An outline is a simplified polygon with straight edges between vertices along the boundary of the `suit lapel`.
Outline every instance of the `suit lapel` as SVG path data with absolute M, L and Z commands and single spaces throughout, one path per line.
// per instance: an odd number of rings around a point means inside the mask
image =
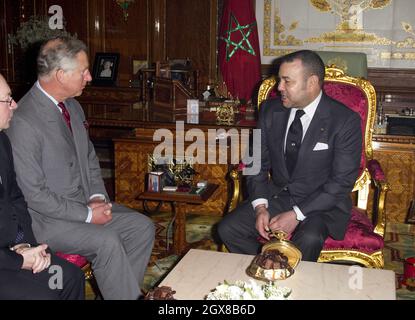
M 84 138 L 86 137 L 85 129 L 86 130 L 77 110 L 78 106 L 75 105 L 72 99 L 65 101 L 65 105 L 66 105 L 71 118 L 71 122 L 74 146 L 75 148 L 79 166 L 84 189 L 88 195 L 89 193 L 89 183 L 88 185 L 89 177 L 89 171 L 87 167 L 88 162 L 86 160 L 88 157 L 88 139 Z
M 313 149 L 317 142 L 322 142 L 327 143 L 328 138 L 327 136 L 327 132 L 329 117 L 329 110 L 326 102 L 327 100 L 324 94 L 318 106 L 311 122 L 304 138 L 301 145 L 299 153 L 296 167 L 301 164 L 305 162 L 308 154 L 313 151 Z M 296 171 L 294 168 L 294 175 Z
M 5 196 L 5 189 L 7 185 L 8 181 L 7 172 L 11 168 L 8 168 L 9 161 L 8 157 L 9 157 L 5 142 L 5 133 L 0 131 L 0 200 L 2 200 Z
M 275 136 L 276 142 L 275 141 L 276 150 L 276 154 L 278 158 L 277 161 L 281 164 L 280 168 L 284 168 L 283 170 L 285 177 L 289 177 L 288 171 L 286 166 L 284 149 L 285 139 L 285 135 L 287 128 L 288 121 L 290 114 L 290 109 L 284 108 L 284 112 L 278 111 L 273 112 L 273 125 L 276 128 L 271 131 L 275 132 Z
M 63 137 L 69 145 L 73 148 L 75 148 L 73 137 L 71 132 L 64 120 L 62 115 L 58 108 L 53 101 L 48 98 L 35 84 L 32 88 L 32 95 L 34 96 L 35 100 L 39 102 L 39 110 L 43 119 L 44 117 L 48 123 L 53 123 L 59 133 L 55 133 Z
M 0 180 L 1 178 L 0 185 L 0 202 L 4 197 L 5 199 L 5 189 L 3 185 L 8 181 L 5 181 L 5 177 L 3 177 L 3 173 L 0 172 Z

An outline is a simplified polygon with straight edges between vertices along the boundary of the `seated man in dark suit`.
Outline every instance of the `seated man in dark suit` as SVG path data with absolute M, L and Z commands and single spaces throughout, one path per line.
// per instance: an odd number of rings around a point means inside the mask
M 22 193 L 16 181 L 10 142 L 3 130 L 8 128 L 9 124 L 17 105 L 11 96 L 10 89 L 2 75 L 0 75 L 0 299 L 84 299 L 84 276 L 82 271 L 74 265 L 52 254 L 46 244 L 37 244 L 32 231 L 30 215 L 27 210 L 27 206 Z
M 261 162 L 260 172 L 247 178 L 248 191 L 250 198 L 222 220 L 218 227 L 219 235 L 229 250 L 236 253 L 257 254 L 260 249 L 259 236 L 269 240 L 269 231 L 279 230 L 292 235 L 291 241 L 302 251 L 303 260 L 316 262 L 328 235 L 337 240 L 343 239 L 350 217 L 352 203 L 349 195 L 359 172 L 362 136 L 359 115 L 326 95 L 323 90 L 325 71 L 324 63 L 316 53 L 308 50 L 301 50 L 280 58 L 279 79 L 278 89 L 281 97 L 266 100 L 260 107 L 258 127 L 261 131 L 261 144 L 254 146 L 254 155 L 260 156 Z M 272 180 L 268 178 L 272 171 Z

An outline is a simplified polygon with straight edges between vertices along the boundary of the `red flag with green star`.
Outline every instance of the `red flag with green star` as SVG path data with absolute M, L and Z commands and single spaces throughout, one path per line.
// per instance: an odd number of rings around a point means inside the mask
M 220 70 L 228 90 L 233 97 L 247 100 L 251 99 L 255 87 L 261 79 L 261 66 L 259 46 L 258 33 L 254 9 L 254 4 L 253 0 L 224 0 L 224 5 L 219 34 L 219 60 Z

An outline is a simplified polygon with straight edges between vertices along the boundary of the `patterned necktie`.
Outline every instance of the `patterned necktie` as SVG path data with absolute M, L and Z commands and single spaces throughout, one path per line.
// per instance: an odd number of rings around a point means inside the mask
M 300 118 L 306 113 L 300 109 L 296 111 L 295 118 L 290 127 L 287 136 L 285 154 L 285 159 L 287 168 L 290 175 L 291 176 L 296 164 L 299 150 L 300 149 L 303 133 L 302 124 Z
M 72 132 L 71 122 L 70 117 L 70 115 L 66 107 L 63 102 L 59 102 L 58 105 L 58 106 L 61 110 L 62 111 L 62 115 L 67 125 L 71 132 Z
M 21 224 L 18 224 L 18 228 L 16 237 L 15 242 L 15 244 L 18 244 L 22 242 L 24 238 L 24 233 L 20 225 Z

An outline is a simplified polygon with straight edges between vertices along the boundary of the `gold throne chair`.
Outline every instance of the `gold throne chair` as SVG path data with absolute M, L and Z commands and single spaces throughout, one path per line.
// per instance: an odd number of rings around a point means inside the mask
M 327 95 L 341 102 L 360 115 L 363 136 L 360 172 L 351 194 L 354 204 L 344 240 L 337 241 L 329 237 L 326 241 L 319 257 L 318 262 L 356 263 L 371 268 L 383 268 L 384 264 L 383 247 L 386 221 L 385 206 L 386 195 L 389 187 L 379 162 L 373 159 L 372 134 L 376 111 L 376 94 L 373 86 L 366 79 L 347 76 L 343 70 L 333 67 L 326 67 L 324 90 Z M 232 195 L 229 205 L 229 211 L 235 209 L 238 203 L 243 200 L 242 191 L 242 172 L 243 164 L 231 171 L 230 176 L 232 183 Z M 258 106 L 269 97 L 277 95 L 277 80 L 274 76 L 262 81 L 258 96 Z M 372 210 L 367 210 L 370 203 L 372 204 Z M 374 199 L 369 202 L 369 195 Z

